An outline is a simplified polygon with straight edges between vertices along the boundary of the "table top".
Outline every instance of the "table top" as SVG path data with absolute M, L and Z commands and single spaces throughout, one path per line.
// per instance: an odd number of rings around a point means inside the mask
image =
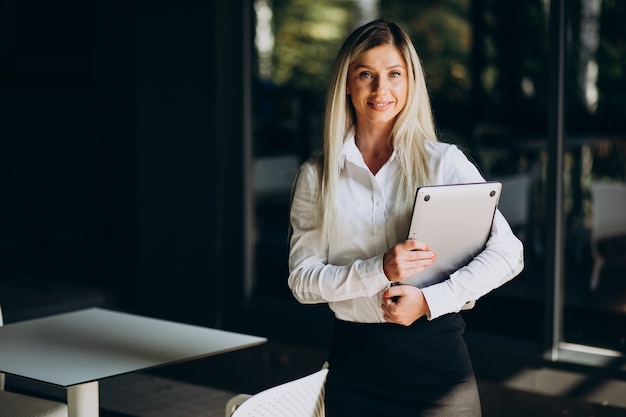
M 254 346 L 266 342 L 265 338 L 145 317 L 97 308 L 93 308 L 0 326 L 0 372 L 11 374 L 63 387 L 67 387 L 123 374 L 210 356 Z

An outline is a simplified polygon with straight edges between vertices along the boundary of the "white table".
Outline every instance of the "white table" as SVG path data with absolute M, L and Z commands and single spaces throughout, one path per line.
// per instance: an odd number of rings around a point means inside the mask
M 264 338 L 150 318 L 96 308 L 84 310 L 6 325 L 0 327 L 0 372 L 14 375 L 66 388 L 69 417 L 97 417 L 99 413 L 98 381 L 109 377 L 219 354 L 258 345 L 267 342 Z

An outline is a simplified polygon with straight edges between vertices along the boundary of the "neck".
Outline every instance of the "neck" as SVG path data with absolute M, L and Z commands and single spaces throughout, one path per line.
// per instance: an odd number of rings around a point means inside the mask
M 356 124 L 355 133 L 355 137 L 357 145 L 361 150 L 365 149 L 380 150 L 393 148 L 392 133 L 393 124 L 386 124 L 383 126 L 379 125 L 363 124 Z
M 390 136 L 375 136 L 370 135 L 363 139 L 358 132 L 355 136 L 355 141 L 356 145 L 360 151 L 364 161 L 370 170 L 375 175 L 379 171 L 389 158 L 393 151 L 393 144 Z
M 391 134 L 385 135 L 374 135 L 369 131 L 364 137 L 359 133 L 355 133 L 355 140 L 356 146 L 362 151 L 376 152 L 374 153 L 386 152 L 393 149 L 393 143 L 392 139 Z

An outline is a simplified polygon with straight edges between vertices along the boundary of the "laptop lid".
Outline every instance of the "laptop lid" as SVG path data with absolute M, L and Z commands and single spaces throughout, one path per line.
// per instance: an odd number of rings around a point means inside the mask
M 494 181 L 479 183 L 424 186 L 417 189 L 409 230 L 408 238 L 423 241 L 437 254 L 436 260 L 423 271 L 407 279 L 402 283 L 422 287 L 446 280 L 449 275 L 468 263 L 484 248 L 491 231 L 492 222 L 501 192 L 501 183 Z

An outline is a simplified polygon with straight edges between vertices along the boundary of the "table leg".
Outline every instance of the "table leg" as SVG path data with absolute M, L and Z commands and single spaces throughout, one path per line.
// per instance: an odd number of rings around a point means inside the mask
M 98 381 L 94 381 L 69 387 L 67 391 L 68 411 L 68 417 L 99 417 L 99 392 Z

